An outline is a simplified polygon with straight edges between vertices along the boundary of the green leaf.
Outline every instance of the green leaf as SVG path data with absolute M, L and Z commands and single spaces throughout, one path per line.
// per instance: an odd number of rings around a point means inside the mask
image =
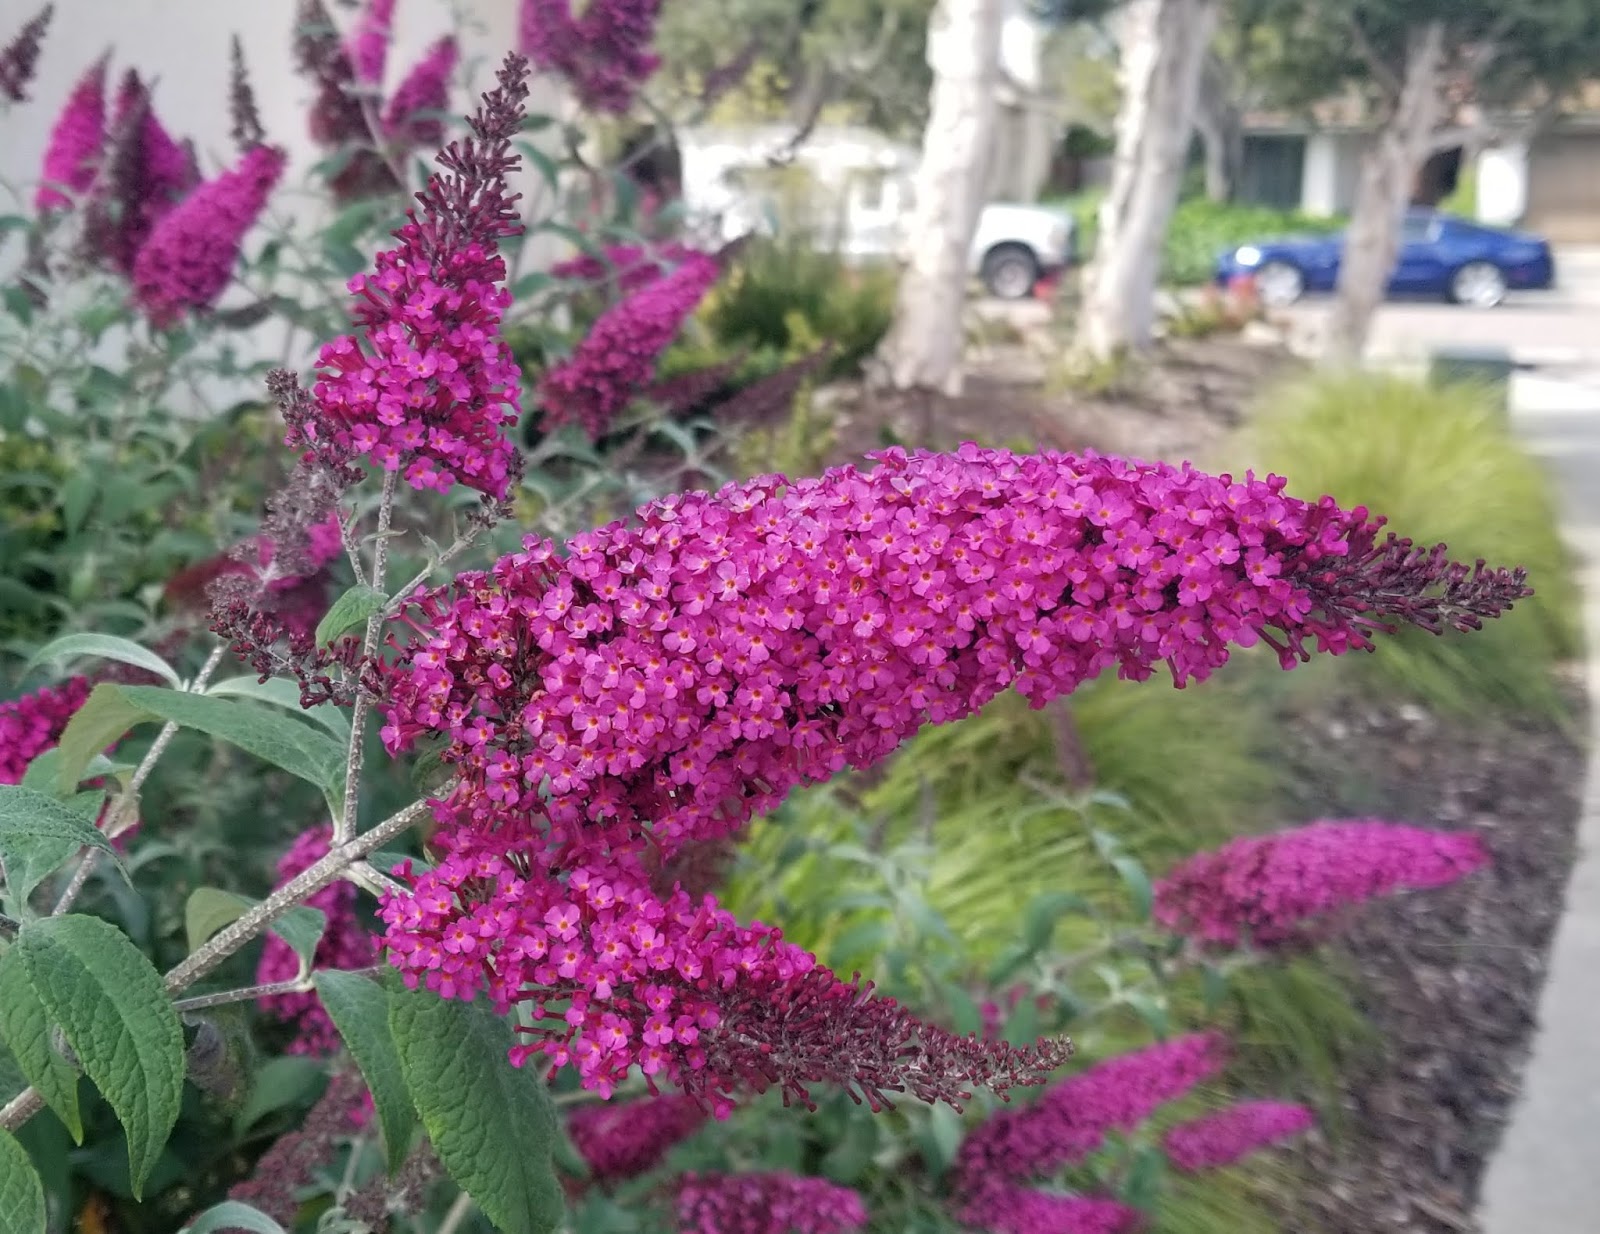
M 58 784 L 60 752 L 58 747 L 53 747 L 34 758 L 25 772 L 21 783 L 22 787 L 33 789 L 41 793 L 54 794 Z M 115 776 L 125 784 L 129 774 L 135 769 L 133 764 L 114 762 L 102 755 L 95 755 L 84 769 L 82 775 L 83 780 L 99 779 L 104 776 Z
M 935 1178 L 942 1176 L 954 1159 L 964 1136 L 964 1128 L 961 1116 L 955 1109 L 942 1103 L 929 1106 L 929 1118 L 926 1126 L 918 1137 L 922 1155 L 925 1163 Z
M 1122 1000 L 1136 1012 L 1158 1038 L 1164 1039 L 1170 1034 L 1171 1026 L 1169 1014 L 1163 1000 L 1146 991 L 1134 990 L 1124 994 Z
M 47 1229 L 48 1220 L 43 1185 L 27 1153 L 19 1142 L 8 1132 L 0 1130 L 0 1234 L 36 1234 Z
M 34 653 L 24 667 L 24 672 L 37 665 L 61 658 L 86 656 L 113 660 L 132 665 L 157 674 L 174 686 L 180 684 L 179 674 L 165 659 L 132 641 L 115 636 L 92 633 L 68 634 L 51 641 Z
M 100 684 L 68 724 L 59 744 L 62 752 L 58 785 L 76 785 L 91 756 L 135 724 L 161 719 L 216 737 L 318 786 L 328 795 L 342 791 L 345 749 L 329 735 L 299 721 L 244 701 L 157 688 Z
M 1070 912 L 1092 913 L 1092 907 L 1082 895 L 1070 892 L 1052 891 L 1035 896 L 1025 908 L 1023 920 L 1023 938 L 1027 947 L 1035 953 L 1048 946 L 1053 936 L 1055 926 L 1060 917 Z
M 82 527 L 94 502 L 97 491 L 97 475 L 93 469 L 84 468 L 74 471 L 63 484 L 61 491 L 64 524 L 69 536 L 74 536 Z
M 1226 976 L 1217 966 L 1207 963 L 1202 965 L 1202 996 L 1204 1008 L 1208 1015 L 1216 1012 L 1221 1006 L 1228 992 L 1229 984 Z
M 1122 1190 L 1121 1199 L 1129 1206 L 1148 1212 L 1153 1211 L 1160 1195 L 1167 1166 L 1166 1156 L 1159 1146 L 1147 1145 L 1136 1152 Z
M 204 1211 L 191 1223 L 183 1228 L 180 1234 L 214 1234 L 218 1232 L 240 1230 L 256 1234 L 287 1234 L 283 1227 L 271 1217 L 250 1205 L 230 1200 L 218 1204 Z
M 74 791 L 85 775 L 90 762 L 135 725 L 153 718 L 134 704 L 123 694 L 120 686 L 110 683 L 103 683 L 96 686 L 87 700 L 72 716 L 58 741 L 57 790 L 63 796 Z
M 382 612 L 390 598 L 384 593 L 364 584 L 357 584 L 342 594 L 332 605 L 317 626 L 314 638 L 319 645 L 328 643 L 365 624 L 370 617 Z
M 429 991 L 395 991 L 391 996 L 390 1025 L 407 1086 L 434 1148 L 451 1177 L 473 1197 L 492 1224 L 508 1234 L 548 1234 L 557 1227 L 563 1212 L 562 1194 L 551 1159 L 556 1120 L 553 1104 L 538 1068 L 512 1068 L 506 1056 L 513 1041 L 509 1027 L 482 1004 L 441 999 Z
M 15 911 L 22 912 L 28 897 L 46 876 L 84 847 L 95 847 L 118 858 L 108 839 L 76 808 L 43 793 L 20 786 L 0 786 L 0 859 L 6 871 L 7 895 Z
M 380 984 L 360 974 L 326 969 L 314 975 L 315 984 L 324 1007 L 359 1066 L 373 1096 L 391 1175 L 403 1162 L 416 1125 L 416 1116 L 406 1085 L 399 1056 L 388 1023 L 390 995 Z
M 1041 1035 L 1039 1013 L 1036 998 L 1030 993 L 1024 993 L 1006 1020 L 1002 1029 L 1002 1039 L 1015 1046 L 1026 1046 L 1035 1044 Z
M 1139 921 L 1149 920 L 1153 904 L 1153 890 L 1150 878 L 1140 862 L 1131 856 L 1121 855 L 1112 858 L 1111 862 L 1129 890 Z
M 284 1055 L 267 1061 L 253 1076 L 248 1097 L 235 1117 L 233 1129 L 236 1138 L 242 1138 L 256 1123 L 269 1114 L 296 1104 L 308 1098 L 325 1076 L 324 1064 L 318 1060 L 296 1055 Z
M 350 734 L 349 719 L 332 704 L 323 704 L 313 708 L 303 708 L 300 699 L 300 688 L 296 683 L 283 678 L 271 678 L 265 682 L 247 676 L 234 678 L 215 683 L 205 693 L 212 696 L 234 696 L 247 698 L 300 715 L 323 728 L 338 741 L 347 746 Z
M 256 905 L 256 901 L 218 888 L 202 887 L 192 892 L 185 906 L 185 930 L 190 952 L 195 951 L 212 937 Z M 301 959 L 303 971 L 308 970 L 326 926 L 326 916 L 321 910 L 302 905 L 286 911 L 270 925 L 269 929 L 291 947 Z
M 99 918 L 75 914 L 27 923 L 15 941 L 29 978 L 47 1013 L 58 1023 L 86 1073 L 104 1095 L 126 1129 L 133 1194 L 137 1198 L 178 1117 L 184 1082 L 184 1043 L 181 1025 L 157 970 L 120 930 Z
M 252 906 L 252 901 L 236 894 L 212 887 L 200 887 L 191 893 L 185 905 L 185 926 L 188 949 L 191 954 L 217 933 L 239 917 Z
M 28 978 L 20 954 L 13 948 L 0 957 L 0 1035 L 9 1047 L 29 1084 L 36 1088 L 70 1133 L 75 1143 L 82 1144 L 83 1132 L 79 1102 L 78 1071 L 51 1045 L 52 1024 Z
M 871 1164 L 878 1145 L 878 1126 L 875 1116 L 864 1110 L 852 1109 L 842 1135 L 832 1149 L 822 1158 L 820 1169 L 825 1176 L 842 1185 L 853 1185 L 861 1179 Z

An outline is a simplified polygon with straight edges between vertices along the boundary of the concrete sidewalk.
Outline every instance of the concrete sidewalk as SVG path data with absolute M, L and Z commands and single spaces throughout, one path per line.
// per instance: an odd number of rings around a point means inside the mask
M 1519 438 L 1546 464 L 1557 488 L 1565 534 L 1577 554 L 1584 593 L 1593 730 L 1588 778 L 1578 836 L 1579 856 L 1567 890 L 1565 910 L 1549 959 L 1547 980 L 1538 1009 L 1539 1027 L 1512 1120 L 1487 1172 L 1479 1215 L 1485 1234 L 1592 1234 L 1600 1229 L 1600 368 L 1555 376 L 1519 375 L 1513 387 L 1513 422 Z

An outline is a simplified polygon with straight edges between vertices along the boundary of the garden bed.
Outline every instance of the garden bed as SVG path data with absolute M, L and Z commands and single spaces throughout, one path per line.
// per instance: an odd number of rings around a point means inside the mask
M 1282 752 L 1292 767 L 1298 816 L 1367 815 L 1475 831 L 1493 853 L 1493 868 L 1443 892 L 1394 899 L 1369 908 L 1345 935 L 1340 948 L 1354 973 L 1357 1002 L 1373 1022 L 1384 1052 L 1346 1071 L 1340 1102 L 1345 1119 L 1344 1133 L 1302 1149 L 1307 1185 L 1291 1228 L 1335 1234 L 1363 1231 L 1451 1234 L 1478 1229 L 1472 1215 L 1486 1165 L 1510 1115 L 1536 1024 L 1537 1004 L 1575 850 L 1584 754 L 1566 726 L 1536 721 L 1460 724 L 1440 720 L 1414 706 L 1343 702 L 1291 718 Z

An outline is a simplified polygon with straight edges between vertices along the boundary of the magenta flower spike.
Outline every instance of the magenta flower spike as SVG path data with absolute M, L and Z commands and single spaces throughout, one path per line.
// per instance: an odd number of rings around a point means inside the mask
M 392 37 L 393 16 L 397 0 L 368 0 L 346 50 L 358 82 L 365 86 L 375 88 L 381 86 L 389 47 Z
M 53 129 L 43 162 L 42 181 L 35 195 L 35 206 L 40 212 L 71 208 L 75 198 L 86 193 L 95 180 L 106 139 L 106 104 L 105 89 L 108 57 L 101 57 L 84 75 L 75 86 Z
M 260 215 L 285 166 L 285 153 L 276 147 L 258 146 L 246 152 L 234 168 L 201 185 L 160 220 L 135 257 L 132 276 L 135 301 L 155 326 L 170 326 L 187 313 L 212 308 L 229 284 L 245 237 Z
M 574 1146 L 588 1165 L 596 1181 L 615 1181 L 639 1176 L 658 1165 L 673 1146 L 692 1135 L 705 1122 L 705 1112 L 696 1100 L 680 1094 L 670 1094 L 633 1101 L 580 1106 L 567 1117 L 567 1129 Z
M 1175 1126 L 1165 1134 L 1161 1143 L 1173 1167 L 1188 1173 L 1228 1166 L 1261 1149 L 1283 1142 L 1310 1129 L 1315 1121 L 1311 1111 L 1302 1105 L 1271 1101 L 1253 1101 L 1239 1103 L 1217 1112 Z
M 864 1227 L 868 1217 L 859 1193 L 819 1178 L 798 1176 L 782 1172 L 742 1174 L 685 1174 L 679 1184 L 677 1203 L 678 1228 L 684 1234 L 853 1234 Z
M 372 964 L 376 956 L 373 936 L 359 924 L 356 914 L 356 888 L 348 882 L 334 881 L 309 897 L 306 904 L 325 913 L 326 926 L 313 958 L 315 969 L 358 969 Z M 296 1035 L 287 1048 L 290 1053 L 324 1056 L 338 1052 L 342 1041 L 315 991 L 271 995 L 257 1000 L 265 1010 L 296 1027 Z M 279 885 L 295 877 L 327 855 L 332 833 L 331 824 L 303 832 L 276 864 Z M 257 968 L 257 983 L 268 984 L 293 981 L 302 969 L 299 956 L 288 943 L 275 934 L 268 934 Z
M 970 445 L 951 455 L 885 451 L 871 471 L 840 467 L 818 478 L 761 477 L 720 491 L 672 496 L 642 507 L 636 520 L 577 535 L 563 548 L 539 539 L 447 588 L 418 597 L 410 613 L 417 634 L 391 673 L 385 743 L 397 753 L 422 736 L 442 737 L 461 785 L 451 803 L 455 816 L 512 844 L 547 843 L 557 865 L 655 844 L 668 855 L 685 841 L 732 834 L 798 786 L 875 764 L 925 724 L 964 718 L 1013 685 L 1040 707 L 1110 668 L 1140 680 L 1164 665 L 1178 684 L 1206 677 L 1228 661 L 1229 647 L 1271 642 L 1290 665 L 1314 647 L 1334 653 L 1371 646 L 1371 632 L 1395 620 L 1468 626 L 1527 593 L 1519 574 L 1441 566 L 1397 576 L 1390 560 L 1414 555 L 1404 541 L 1377 548 L 1368 512 L 1287 497 L 1281 478 L 1210 476 L 1192 468 L 1054 453 L 1026 457 Z
M 963 1204 L 957 1217 L 963 1225 L 992 1234 L 1130 1234 L 1144 1226 L 1144 1216 L 1140 1211 L 1109 1198 L 1055 1194 L 1001 1183 L 989 1186 Z
M 437 148 L 443 141 L 446 131 L 440 114 L 449 106 L 450 82 L 458 61 L 458 49 L 454 38 L 446 36 L 437 41 L 400 84 L 385 109 L 382 123 L 386 139 L 403 150 Z
M 1489 857 L 1480 839 L 1471 833 L 1440 831 L 1373 820 L 1319 822 L 1266 835 L 1237 838 L 1211 852 L 1200 853 L 1179 864 L 1156 885 L 1154 916 L 1164 927 L 1207 944 L 1229 947 L 1250 943 L 1269 946 L 1304 940 L 1309 926 L 1344 907 L 1397 891 L 1437 888 L 1459 880 L 1488 864 Z
M 643 283 L 625 299 L 602 313 L 568 359 L 547 370 L 539 383 L 538 396 L 547 429 L 576 422 L 592 440 L 598 439 L 652 378 L 659 357 L 720 275 L 720 268 L 713 256 L 689 252 L 672 271 Z M 624 283 L 640 268 L 636 265 L 623 274 Z
M 998 1111 L 966 1137 L 953 1164 L 955 1191 L 963 1197 L 980 1197 L 993 1183 L 1043 1177 L 1086 1159 L 1103 1146 L 1108 1132 L 1131 1132 L 1161 1107 L 1219 1073 L 1226 1060 L 1226 1044 L 1217 1034 L 1191 1034 L 1108 1059 L 1050 1087 L 1029 1107 Z
M 26 101 L 28 87 L 33 80 L 44 37 L 54 13 L 54 4 L 47 4 L 24 25 L 11 42 L 0 48 L 0 95 L 14 102 Z
M 44 687 L 14 700 L 0 702 L 0 785 L 19 785 L 29 764 L 38 756 L 56 745 L 69 720 L 88 698 L 91 688 L 89 678 L 80 676 L 70 678 L 55 687 Z
M 500 500 L 507 495 L 518 459 L 506 431 L 518 421 L 520 372 L 500 334 L 500 321 L 510 301 L 499 241 L 521 229 L 505 176 L 517 163 L 510 146 L 523 116 L 526 62 L 512 55 L 500 74 L 500 83 L 469 122 L 471 137 L 448 146 L 438 157 L 439 166 L 396 234 L 398 246 L 377 255 L 374 271 L 350 280 L 357 334 L 340 338 L 322 348 L 313 402 L 285 407 L 290 447 L 307 448 L 329 465 L 349 466 L 352 459 L 365 458 L 384 470 L 399 472 L 414 489 L 446 491 L 457 481 Z

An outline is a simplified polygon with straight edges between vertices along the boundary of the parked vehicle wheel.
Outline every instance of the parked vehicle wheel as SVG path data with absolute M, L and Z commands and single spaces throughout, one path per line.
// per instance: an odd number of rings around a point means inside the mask
M 1256 271 L 1255 280 L 1258 297 L 1263 306 L 1269 308 L 1282 308 L 1293 304 L 1301 298 L 1305 289 L 1304 277 L 1298 268 L 1286 262 L 1269 260 Z
M 979 277 L 991 295 L 1001 299 L 1016 300 L 1025 298 L 1031 294 L 1041 274 L 1040 266 L 1033 252 L 1023 244 L 1003 244 L 997 246 L 984 256 Z
M 1470 262 L 1457 271 L 1450 284 L 1450 298 L 1456 303 L 1477 308 L 1492 308 L 1501 304 L 1506 297 L 1507 289 L 1505 277 L 1498 267 L 1489 261 Z

